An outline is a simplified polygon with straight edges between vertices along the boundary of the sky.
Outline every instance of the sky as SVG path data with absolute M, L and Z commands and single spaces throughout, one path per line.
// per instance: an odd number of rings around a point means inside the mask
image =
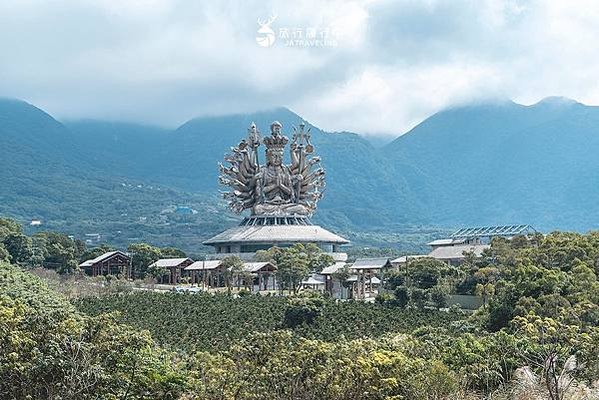
M 464 104 L 508 99 L 530 105 L 548 96 L 565 96 L 589 105 L 599 103 L 599 1 L 512 0 L 280 1 L 118 0 L 1 0 L 0 5 L 0 96 L 26 100 L 62 120 L 88 118 L 130 121 L 174 127 L 194 117 L 248 112 L 286 106 L 319 127 L 329 131 L 349 131 L 370 135 L 398 136 L 437 111 Z

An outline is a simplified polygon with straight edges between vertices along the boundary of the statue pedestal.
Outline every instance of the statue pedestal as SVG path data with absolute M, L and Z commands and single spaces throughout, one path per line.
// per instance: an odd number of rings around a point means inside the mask
M 329 254 L 338 262 L 347 261 L 347 254 L 342 251 L 341 246 L 349 243 L 349 241 L 317 225 L 313 225 L 307 217 L 291 215 L 284 216 L 252 216 L 244 219 L 239 226 L 231 228 L 207 240 L 203 244 L 213 246 L 217 253 L 209 256 L 214 259 L 221 259 L 225 257 L 235 255 L 244 260 L 251 260 L 258 250 L 267 250 L 273 246 L 282 247 L 289 247 L 299 243 L 306 244 L 311 243 L 315 244 L 325 253 Z

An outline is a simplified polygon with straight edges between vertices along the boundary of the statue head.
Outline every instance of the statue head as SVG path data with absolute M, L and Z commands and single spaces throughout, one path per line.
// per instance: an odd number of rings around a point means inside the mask
M 282 128 L 282 124 L 278 121 L 274 121 L 270 126 L 271 130 L 271 135 L 273 136 L 277 136 L 281 135 Z
M 277 167 L 281 166 L 283 161 L 283 153 L 282 149 L 275 148 L 271 148 L 266 151 L 267 164 L 270 165 Z
M 263 138 L 263 142 L 267 149 L 266 151 L 267 165 L 281 166 L 283 161 L 283 155 L 284 149 L 288 142 L 288 138 L 282 135 L 281 132 L 282 125 L 277 121 L 276 121 L 271 124 L 271 136 Z

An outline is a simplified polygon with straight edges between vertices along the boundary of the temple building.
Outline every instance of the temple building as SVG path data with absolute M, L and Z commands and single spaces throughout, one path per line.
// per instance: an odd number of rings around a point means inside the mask
M 229 229 L 211 238 L 203 243 L 215 247 L 215 253 L 211 258 L 220 259 L 234 254 L 245 260 L 251 260 L 257 251 L 266 250 L 274 246 L 287 247 L 297 244 L 314 243 L 324 252 L 332 256 L 335 261 L 344 261 L 348 259 L 342 248 L 349 241 L 317 225 L 311 223 L 310 218 L 316 210 L 316 203 L 321 199 L 324 186 L 324 170 L 319 166 L 320 158 L 312 155 L 314 148 L 311 142 L 310 128 L 306 130 L 303 123 L 294 131 L 289 148 L 290 165 L 283 163 L 284 151 L 289 141 L 287 137 L 282 135 L 282 125 L 276 121 L 271 124 L 271 135 L 262 139 L 256 126 L 253 122 L 248 131 L 248 137 L 244 139 L 225 156 L 226 166 L 220 165 L 220 184 L 229 187 L 229 191 L 223 194 L 231 210 L 237 213 L 242 213 L 247 210 L 251 213 L 237 226 Z M 259 164 L 259 149 L 264 144 L 266 164 Z
M 274 246 L 281 247 L 288 247 L 298 243 L 306 244 L 313 243 L 319 246 L 322 251 L 330 255 L 337 261 L 343 261 L 347 260 L 347 254 L 343 252 L 341 246 L 350 242 L 345 239 L 319 226 L 312 224 L 307 217 L 299 217 L 295 216 L 279 217 L 252 216 L 243 220 L 240 225 L 229 229 L 204 242 L 204 244 L 214 246 L 216 251 L 215 258 L 221 258 L 225 256 L 234 254 L 245 260 L 252 259 L 257 250 L 266 250 Z

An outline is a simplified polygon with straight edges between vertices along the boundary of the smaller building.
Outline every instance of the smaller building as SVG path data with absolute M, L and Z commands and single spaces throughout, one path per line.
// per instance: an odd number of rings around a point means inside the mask
M 485 250 L 489 249 L 491 245 L 477 243 L 475 244 L 459 244 L 440 246 L 435 246 L 428 256 L 447 263 L 456 266 L 464 262 L 468 254 L 472 254 L 475 258 L 480 258 Z
M 354 263 L 350 265 L 349 269 L 354 271 L 358 273 L 373 274 L 382 272 L 384 270 L 392 267 L 391 261 L 387 258 L 358 258 Z
M 120 275 L 126 277 L 128 280 L 131 276 L 131 259 L 129 255 L 120 251 L 111 251 L 103 254 L 93 259 L 88 260 L 80 264 L 79 267 L 87 274 L 92 276 L 105 275 Z
M 325 282 L 325 290 L 330 293 L 332 297 L 340 299 L 347 298 L 348 296 L 347 292 L 347 288 L 343 286 L 339 279 L 335 279 L 334 277 L 336 273 L 343 270 L 347 266 L 349 266 L 349 264 L 345 262 L 337 262 L 330 266 L 324 268 L 320 273 L 324 278 Z
M 204 260 L 194 262 L 185 268 L 184 271 L 191 276 L 191 284 L 200 284 L 205 288 L 214 288 L 225 287 L 227 284 L 227 280 L 231 281 L 234 277 L 234 286 L 240 286 L 242 281 L 245 286 L 257 291 L 268 290 L 276 290 L 277 283 L 276 278 L 276 266 L 269 262 L 243 262 L 242 273 L 247 276 L 232 276 L 232 272 L 223 266 L 222 260 Z M 249 281 L 245 281 L 250 277 Z
M 356 274 L 356 283 L 354 289 L 355 298 L 362 299 L 373 297 L 378 294 L 378 287 L 380 284 L 380 280 L 376 275 L 382 276 L 384 272 L 392 268 L 393 266 L 389 258 L 358 258 L 348 269 Z
M 301 288 L 305 290 L 312 290 L 320 292 L 324 292 L 326 289 L 326 277 L 321 274 L 312 274 L 306 279 L 301 282 Z
M 407 265 L 412 261 L 416 259 L 427 257 L 429 257 L 426 255 L 408 255 L 404 256 L 401 256 L 390 261 L 392 265 L 394 270 L 399 271 Z
M 172 284 L 178 284 L 181 280 L 183 270 L 194 262 L 191 258 L 167 258 L 165 259 L 160 259 L 153 263 L 148 267 L 149 269 L 154 268 L 165 269 L 165 276 L 161 278 L 161 283 Z
M 435 240 L 427 244 L 433 249 L 427 256 L 446 262 L 451 265 L 459 265 L 464 261 L 469 253 L 477 257 L 481 257 L 484 251 L 489 248 L 491 240 L 496 237 L 501 237 L 509 239 L 518 236 L 526 236 L 538 233 L 532 226 L 525 224 L 516 224 L 512 225 L 490 226 L 462 228 L 452 233 L 448 238 Z
M 205 287 L 219 287 L 224 286 L 224 279 L 225 269 L 222 265 L 222 260 L 203 260 L 199 261 L 195 261 L 183 270 L 191 277 L 191 284 L 201 284 Z
M 253 279 L 252 289 L 257 289 L 257 291 L 266 290 L 276 290 L 277 286 L 276 275 L 277 267 L 270 262 L 245 262 L 243 268 L 244 272 L 251 274 Z

